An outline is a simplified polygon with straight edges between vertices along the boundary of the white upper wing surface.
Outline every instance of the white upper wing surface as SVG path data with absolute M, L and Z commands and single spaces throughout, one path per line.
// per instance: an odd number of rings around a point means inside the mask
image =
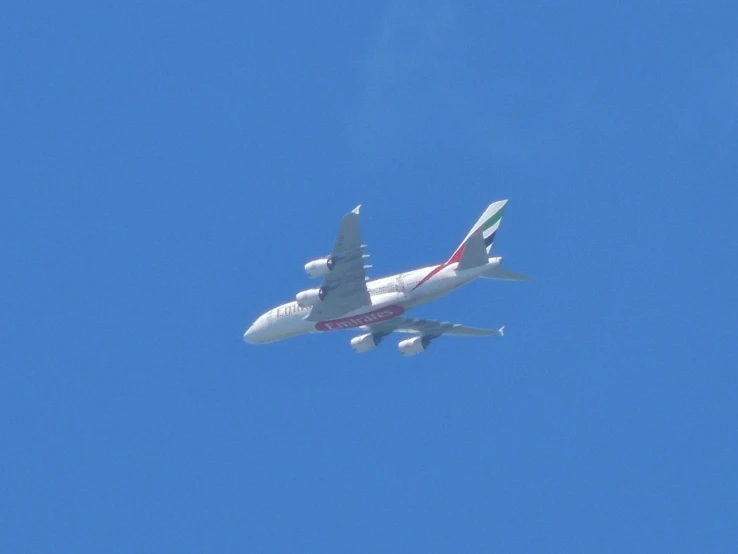
M 366 284 L 365 259 L 364 250 L 365 246 L 361 242 L 359 219 L 360 205 L 343 217 L 330 257 L 334 264 L 333 270 L 325 276 L 322 286 L 326 293 L 325 300 L 313 307 L 306 319 L 314 321 L 338 317 L 364 306 L 371 305 L 371 301 Z

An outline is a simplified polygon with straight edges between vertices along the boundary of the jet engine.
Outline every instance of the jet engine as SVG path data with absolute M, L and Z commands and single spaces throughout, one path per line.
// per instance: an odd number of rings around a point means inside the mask
M 398 345 L 401 354 L 405 356 L 412 356 L 426 350 L 430 342 L 430 340 L 425 337 L 418 336 L 400 341 Z
M 354 351 L 358 353 L 366 352 L 376 347 L 379 343 L 381 339 L 375 335 L 371 333 L 361 335 L 357 336 L 351 339 L 351 346 Z
M 308 262 L 304 267 L 306 274 L 311 278 L 316 278 L 323 277 L 329 273 L 334 268 L 334 260 L 330 257 L 325 257 Z
M 298 293 L 296 296 L 296 301 L 299 306 L 304 308 L 314 306 L 324 300 L 326 296 L 326 293 L 323 287 L 310 289 Z

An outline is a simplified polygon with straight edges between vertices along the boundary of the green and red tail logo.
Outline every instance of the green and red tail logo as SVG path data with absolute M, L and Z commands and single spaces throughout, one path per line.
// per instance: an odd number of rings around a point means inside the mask
M 469 238 L 476 233 L 481 231 L 488 255 L 490 251 L 497 231 L 500 225 L 502 217 L 504 213 L 507 200 L 500 200 L 489 205 L 485 211 L 468 233 L 464 239 L 451 256 L 446 262 L 435 267 L 412 289 L 415 290 L 420 286 L 449 265 L 457 262 L 461 259 L 464 249 Z
M 507 199 L 491 203 L 446 263 L 448 264 L 456 262 L 461 258 L 467 240 L 474 234 L 481 231 L 488 254 L 491 249 L 496 233 L 499 228 L 506 206 Z

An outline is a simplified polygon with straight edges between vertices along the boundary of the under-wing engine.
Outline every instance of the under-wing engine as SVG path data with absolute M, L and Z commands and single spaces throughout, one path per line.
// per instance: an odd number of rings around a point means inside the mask
M 327 293 L 323 287 L 310 289 L 297 293 L 296 298 L 297 303 L 299 306 L 304 308 L 316 305 L 325 299 Z
M 304 267 L 306 274 L 311 278 L 316 278 L 323 277 L 332 271 L 335 263 L 331 257 L 324 257 L 308 262 Z
M 351 339 L 351 347 L 355 352 L 360 353 L 368 351 L 376 347 L 380 343 L 381 338 L 376 335 L 372 333 L 368 333 L 361 335 L 357 336 Z
M 398 345 L 401 354 L 405 356 L 409 356 L 417 354 L 427 349 L 430 341 L 427 337 L 418 336 L 400 341 Z

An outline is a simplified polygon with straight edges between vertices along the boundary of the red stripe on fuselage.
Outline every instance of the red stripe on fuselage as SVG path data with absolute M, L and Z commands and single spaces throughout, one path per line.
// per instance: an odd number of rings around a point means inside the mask
M 416 289 L 431 278 L 438 273 L 448 265 L 446 264 L 440 264 L 430 271 L 412 290 Z
M 445 266 L 460 261 L 466 246 L 466 242 L 465 242 L 456 250 L 452 256 L 444 265 Z

